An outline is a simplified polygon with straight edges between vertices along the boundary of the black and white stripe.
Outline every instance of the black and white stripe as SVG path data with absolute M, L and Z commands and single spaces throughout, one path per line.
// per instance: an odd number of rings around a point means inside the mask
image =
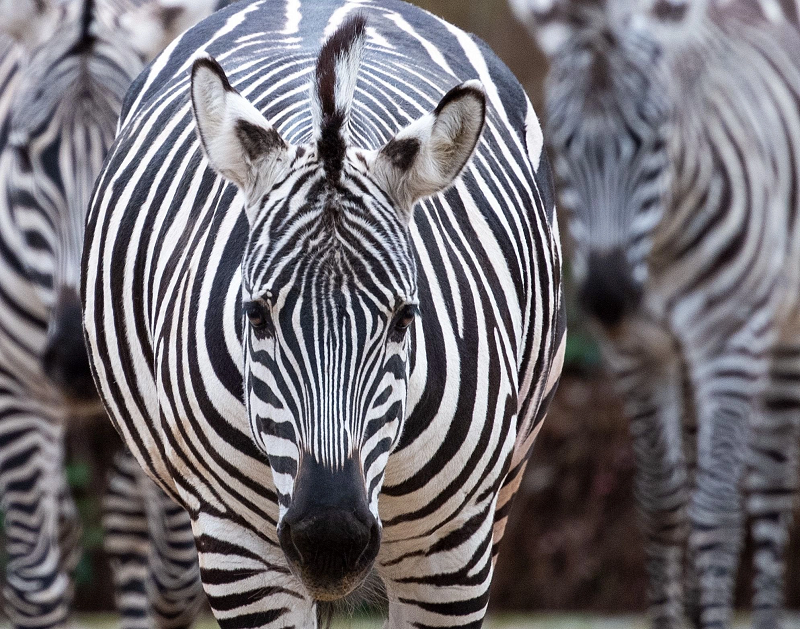
M 0 3 L 0 28 L 6 29 L 0 47 L 0 492 L 9 560 L 4 594 L 8 616 L 16 627 L 66 627 L 72 595 L 71 577 L 81 551 L 79 519 L 65 480 L 63 435 L 68 421 L 102 414 L 89 369 L 83 337 L 78 289 L 86 210 L 96 176 L 113 141 L 125 93 L 147 58 L 158 51 L 147 49 L 137 31 L 120 27 L 131 7 L 118 0 L 16 1 Z M 167 506 L 161 492 L 138 470 L 135 482 L 124 484 L 133 462 L 129 455 L 117 465 L 106 503 L 106 545 L 113 559 L 125 627 L 187 626 L 202 601 L 196 559 L 187 541 L 191 539 L 189 519 L 177 505 Z M 166 28 L 153 1 L 134 10 L 153 12 L 151 23 L 141 19 L 138 24 L 153 33 Z M 145 539 L 136 539 L 138 523 L 133 504 L 149 511 Z M 143 593 L 137 600 L 128 600 L 133 589 Z M 148 583 L 155 584 L 148 601 Z M 144 573 L 129 566 L 144 565 Z
M 754 624 L 762 628 L 779 626 L 783 595 L 784 553 L 796 479 L 798 428 L 800 421 L 800 326 L 797 299 L 800 282 L 800 236 L 797 223 L 800 152 L 800 44 L 795 3 L 766 0 L 700 1 L 655 0 L 635 7 L 601 0 L 516 0 L 512 3 L 552 59 L 546 90 L 549 134 L 576 245 L 575 258 L 582 302 L 595 319 L 630 420 L 638 464 L 637 494 L 648 539 L 651 612 L 656 627 L 683 627 L 686 618 L 700 627 L 730 627 L 733 583 L 742 542 L 743 518 L 741 487 L 745 483 L 755 545 Z M 688 533 L 689 570 L 684 580 L 684 551 Z
M 482 42 L 429 14 L 399 1 L 239 2 L 194 28 L 138 78 L 126 99 L 118 140 L 97 183 L 87 228 L 83 284 L 86 328 L 93 366 L 105 405 L 135 457 L 158 483 L 190 511 L 204 586 L 222 627 L 316 626 L 316 601 L 336 599 L 355 588 L 370 570 L 383 580 L 389 599 L 389 627 L 479 626 L 485 613 L 492 565 L 515 491 L 559 374 L 564 340 L 560 279 L 560 252 L 550 178 L 537 119 L 521 85 Z

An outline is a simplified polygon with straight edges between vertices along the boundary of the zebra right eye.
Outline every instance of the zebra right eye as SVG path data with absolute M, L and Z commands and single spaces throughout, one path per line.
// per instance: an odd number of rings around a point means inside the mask
M 254 300 L 244 304 L 244 312 L 247 317 L 250 324 L 253 329 L 261 333 L 260 335 L 267 335 L 271 336 L 272 328 L 272 322 L 266 304 L 261 300 Z

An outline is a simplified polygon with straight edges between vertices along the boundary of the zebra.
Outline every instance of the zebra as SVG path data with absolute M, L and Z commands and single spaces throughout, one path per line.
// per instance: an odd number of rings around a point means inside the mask
M 79 558 L 80 525 L 64 472 L 64 434 L 68 421 L 83 421 L 103 412 L 92 380 L 83 337 L 78 289 L 85 214 L 94 180 L 113 140 L 125 92 L 147 60 L 155 56 L 164 40 L 158 29 L 168 33 L 195 11 L 159 1 L 135 6 L 120 2 L 4 0 L 0 3 L 0 204 L 0 493 L 8 559 L 4 593 L 6 612 L 15 627 L 61 627 L 67 623 L 72 594 L 72 574 Z M 125 628 L 188 626 L 203 600 L 190 523 L 184 511 L 165 497 L 127 454 L 117 456 L 104 506 L 105 544 L 113 565 L 116 589 Z M 141 28 L 151 39 L 140 36 Z
M 784 579 L 784 555 L 796 484 L 800 375 L 798 187 L 800 156 L 800 38 L 793 3 L 746 0 L 688 2 L 660 0 L 638 3 L 591 0 L 512 1 L 512 6 L 548 56 L 551 65 L 545 88 L 548 137 L 556 154 L 555 167 L 575 244 L 574 264 L 580 301 L 594 320 L 629 419 L 637 463 L 636 493 L 647 543 L 650 611 L 654 627 L 682 627 L 685 615 L 698 627 L 730 627 L 733 587 L 743 536 L 745 510 L 753 520 L 751 532 L 755 547 L 754 626 L 765 629 L 780 626 Z
M 87 221 L 82 280 L 85 331 L 94 375 L 109 415 L 138 462 L 161 488 L 190 513 L 206 595 L 221 627 L 314 627 L 328 605 L 380 580 L 387 596 L 389 627 L 480 626 L 485 615 L 492 570 L 515 492 L 560 374 L 565 344 L 558 231 L 550 172 L 536 115 L 522 87 L 485 43 L 417 7 L 395 0 L 257 1 L 234 3 L 187 32 L 179 45 L 159 56 L 128 91 L 117 138 L 95 187 Z

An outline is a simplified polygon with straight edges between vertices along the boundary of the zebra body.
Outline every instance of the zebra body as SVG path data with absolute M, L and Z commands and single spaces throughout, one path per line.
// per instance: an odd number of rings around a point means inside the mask
M 686 616 L 699 627 L 730 626 L 733 583 L 743 537 L 743 505 L 753 518 L 752 535 L 755 543 L 754 622 L 759 628 L 779 625 L 783 596 L 784 553 L 796 482 L 798 427 L 800 416 L 800 333 L 798 314 L 800 251 L 797 186 L 800 181 L 800 36 L 791 4 L 751 0 L 647 3 L 557 1 L 539 4 L 521 1 L 513 3 L 552 59 L 547 85 L 548 124 L 576 248 L 575 260 L 582 302 L 594 318 L 629 417 L 638 463 L 637 494 L 648 544 L 651 612 L 655 626 L 681 627 Z M 688 533 L 688 571 L 684 580 L 684 544 Z
M 94 181 L 113 140 L 124 94 L 147 58 L 158 53 L 143 44 L 132 24 L 122 25 L 129 11 L 139 11 L 137 26 L 155 34 L 166 27 L 157 2 L 130 8 L 120 2 L 31 2 L 14 0 L 0 3 L 0 101 L 0 488 L 8 557 L 4 595 L 8 617 L 16 627 L 66 626 L 72 595 L 71 577 L 80 555 L 80 525 L 64 473 L 64 433 L 71 420 L 94 421 L 103 411 L 93 384 L 84 345 L 78 289 L 85 215 Z M 117 596 L 125 627 L 182 626 L 190 623 L 202 600 L 188 517 L 175 505 L 168 504 L 160 491 L 138 470 L 129 455 L 119 455 L 104 504 L 105 546 L 112 558 Z
M 564 334 L 561 306 L 559 244 L 549 177 L 537 119 L 519 83 L 483 43 L 429 14 L 401 2 L 239 2 L 193 28 L 141 75 L 127 96 L 118 138 L 97 185 L 87 228 L 83 284 L 87 337 L 95 375 L 106 407 L 138 462 L 191 513 L 204 587 L 222 627 L 316 626 L 315 601 L 338 599 L 359 585 L 373 566 L 389 597 L 389 626 L 479 626 L 485 612 L 492 564 L 511 502 L 560 371 Z

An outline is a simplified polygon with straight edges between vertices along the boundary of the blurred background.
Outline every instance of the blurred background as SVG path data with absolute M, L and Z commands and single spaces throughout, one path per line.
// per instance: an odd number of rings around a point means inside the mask
M 572 296 L 568 295 L 570 327 L 566 366 L 558 394 L 536 444 L 512 514 L 494 580 L 490 608 L 495 612 L 567 610 L 610 613 L 641 612 L 645 609 L 645 586 L 643 541 L 637 527 L 632 491 L 633 459 L 627 425 L 600 365 L 598 349 L 583 323 Z M 99 499 L 112 449 L 107 444 L 116 437 L 110 424 L 101 431 L 78 426 L 70 436 L 68 475 L 84 521 L 84 555 L 78 570 L 77 609 L 83 612 L 113 609 L 110 572 L 102 552 Z M 546 61 L 523 28 L 513 18 L 505 0 L 421 0 L 416 3 L 485 40 L 508 65 L 527 90 L 537 111 L 542 112 L 542 84 L 547 71 Z M 795 533 L 789 556 L 787 606 L 800 608 L 800 541 Z M 738 604 L 745 607 L 749 600 L 749 552 L 739 578 Z

